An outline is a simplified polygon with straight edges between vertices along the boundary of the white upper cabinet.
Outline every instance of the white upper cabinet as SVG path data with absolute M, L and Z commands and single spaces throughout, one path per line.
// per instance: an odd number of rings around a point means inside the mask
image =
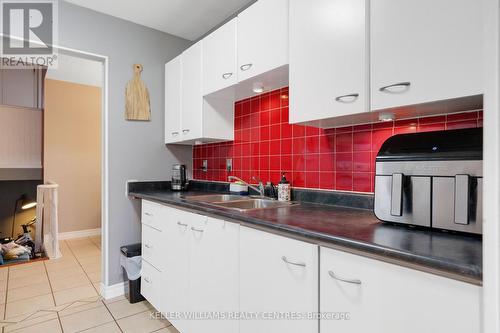
M 237 35 L 238 61 L 238 80 L 242 81 L 279 67 L 288 64 L 288 0 L 259 0 L 238 15 Z
M 443 332 L 466 333 L 480 333 L 481 287 L 398 266 L 327 248 L 322 248 L 320 258 L 320 312 L 324 314 L 341 312 L 349 314 L 348 320 L 320 319 L 320 332 L 357 333 L 361 332 L 382 333 L 432 333 Z
M 41 71 L 37 69 L 1 69 L 1 104 L 5 105 L 32 108 L 37 108 L 41 107 Z
M 182 53 L 182 76 L 181 103 L 182 107 L 181 120 L 181 132 L 182 140 L 188 140 L 202 137 L 203 102 L 203 94 L 202 87 L 203 83 L 202 58 L 202 41 L 195 44 Z
M 165 65 L 165 143 L 169 143 L 179 139 L 181 132 L 181 115 L 182 111 L 181 104 L 182 68 L 182 55 L 179 55 Z
M 237 18 L 234 18 L 203 39 L 203 66 L 204 94 L 206 95 L 233 85 L 237 83 L 237 49 L 236 42 Z
M 290 0 L 290 122 L 294 123 L 311 121 L 359 113 L 368 111 L 368 68 L 366 28 L 367 7 L 366 0 L 318 0 L 312 1 Z
M 370 16 L 371 38 L 371 109 L 375 110 L 479 94 L 483 94 L 482 77 L 483 23 L 481 1 L 469 0 L 371 0 Z

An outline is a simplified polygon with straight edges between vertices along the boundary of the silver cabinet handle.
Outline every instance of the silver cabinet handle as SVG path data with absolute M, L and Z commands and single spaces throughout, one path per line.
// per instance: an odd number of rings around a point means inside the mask
M 193 231 L 200 232 L 204 232 L 204 230 L 195 228 L 193 227 L 191 227 L 192 232 Z
M 285 263 L 293 265 L 302 267 L 306 267 L 306 263 L 302 262 L 294 262 L 290 261 L 284 256 L 281 257 L 281 258 Z
M 176 136 L 180 133 L 178 132 L 172 132 L 172 134 L 171 132 L 172 136 Z
M 348 94 L 336 97 L 335 100 L 335 101 L 343 103 L 350 103 L 355 101 L 359 96 L 359 94 L 357 93 L 351 93 L 353 94 Z
M 145 282 L 150 283 L 151 282 L 149 278 L 150 277 L 145 276 L 144 279 Z
M 222 73 L 222 78 L 225 79 L 229 79 L 233 74 L 232 72 L 228 72 L 223 74 Z
M 183 223 L 179 222 L 177 222 L 177 225 L 185 227 L 188 227 L 188 224 Z
M 347 279 L 339 277 L 332 271 L 328 271 L 328 273 L 333 279 L 344 282 L 353 284 L 357 284 L 359 285 L 362 283 L 361 280 L 357 279 Z
M 250 69 L 253 65 L 252 63 L 247 63 L 249 64 L 244 64 L 240 66 L 240 68 L 242 71 L 246 71 Z
M 143 213 L 147 216 L 155 216 L 152 214 L 147 212 Z
M 380 89 L 379 87 L 379 91 L 384 92 L 391 92 L 390 89 L 390 88 L 397 87 L 408 87 L 412 84 L 409 82 L 401 82 L 397 83 L 381 87 Z
M 183 133 L 186 134 L 190 131 L 189 129 L 186 129 L 182 130 Z
M 152 247 L 152 246 L 146 243 L 145 246 L 146 248 L 151 249 Z

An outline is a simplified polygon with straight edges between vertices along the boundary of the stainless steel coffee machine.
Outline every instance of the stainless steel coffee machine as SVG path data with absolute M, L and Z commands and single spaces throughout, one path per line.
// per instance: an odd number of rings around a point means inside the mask
M 482 234 L 482 190 L 483 186 L 482 169 L 482 128 L 395 135 L 384 142 L 376 158 L 375 194 L 374 213 L 382 221 L 399 223 L 478 234 Z
M 179 191 L 186 190 L 187 188 L 188 183 L 186 175 L 186 165 L 174 164 L 172 168 L 171 190 L 175 191 Z

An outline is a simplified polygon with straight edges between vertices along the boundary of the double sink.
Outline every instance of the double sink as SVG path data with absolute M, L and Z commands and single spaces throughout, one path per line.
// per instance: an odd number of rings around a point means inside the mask
M 246 196 L 227 194 L 211 194 L 209 195 L 197 195 L 185 196 L 184 199 L 188 201 L 201 203 L 212 206 L 244 212 L 254 210 L 287 207 L 299 204 L 295 202 L 285 202 L 263 197 Z

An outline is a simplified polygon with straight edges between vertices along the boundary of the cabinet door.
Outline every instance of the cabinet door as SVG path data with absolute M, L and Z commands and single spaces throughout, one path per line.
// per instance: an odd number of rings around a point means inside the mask
M 353 114 L 368 111 L 367 82 L 366 17 L 366 0 L 319 0 L 311 2 L 300 0 L 290 0 L 290 123 L 302 122 Z
M 259 0 L 248 8 L 238 15 L 237 30 L 238 66 L 238 80 L 243 81 L 249 78 L 281 66 L 288 64 L 288 0 Z
M 162 311 L 161 306 L 162 284 L 161 277 L 161 273 L 153 266 L 147 262 L 148 261 L 143 260 L 141 270 L 141 293 L 156 310 Z
M 182 53 L 182 85 L 181 94 L 182 98 L 181 102 L 182 106 L 181 123 L 181 140 L 190 140 L 202 137 L 202 118 L 203 102 L 202 79 L 202 40 L 192 46 Z
M 467 0 L 378 0 L 371 2 L 370 14 L 371 44 L 370 54 L 371 58 L 371 108 L 374 110 L 465 96 L 483 94 L 482 79 L 483 22 L 481 1 Z
M 414 270 L 326 248 L 321 248 L 320 277 L 320 312 L 327 313 L 348 315 L 347 319 L 320 319 L 320 331 L 351 333 L 365 332 L 382 333 L 433 333 L 446 332 L 467 333 L 480 332 L 480 287 Z
M 181 55 L 168 62 L 165 66 L 165 143 L 172 143 L 180 140 L 181 134 L 181 114 L 182 110 L 181 105 L 182 66 L 182 57 Z
M 203 66 L 204 94 L 206 95 L 230 86 L 237 83 L 236 58 L 236 23 L 238 19 L 234 18 L 212 33 L 203 39 Z
M 164 240 L 165 244 L 164 259 L 164 270 L 162 273 L 163 289 L 162 298 L 162 311 L 169 313 L 178 312 L 183 313 L 189 311 L 188 297 L 189 293 L 189 249 L 190 229 L 192 222 L 191 214 L 173 208 L 165 207 L 164 216 Z M 169 321 L 181 332 L 188 332 L 188 327 L 189 321 L 181 317 L 168 317 Z
M 34 108 L 38 107 L 38 89 L 37 71 L 34 69 L 2 69 L 2 104 L 7 105 L 25 107 Z
M 258 319 L 240 320 L 240 333 L 269 333 L 284 332 L 291 333 L 318 332 L 318 321 L 313 319 L 289 319 L 270 318 L 266 314 L 277 312 L 285 315 L 295 313 L 305 314 L 318 312 L 318 247 L 315 245 L 244 227 L 240 227 L 240 312 L 265 313 L 266 318 L 259 317 Z
M 190 310 L 195 313 L 207 313 L 211 312 L 234 313 L 239 310 L 239 285 L 238 281 L 239 265 L 239 224 L 209 218 L 192 223 L 190 252 L 191 254 L 190 289 Z M 190 331 L 194 333 L 202 332 L 233 333 L 238 332 L 238 321 L 226 319 L 215 320 L 210 318 L 209 320 L 193 320 L 190 324 Z

